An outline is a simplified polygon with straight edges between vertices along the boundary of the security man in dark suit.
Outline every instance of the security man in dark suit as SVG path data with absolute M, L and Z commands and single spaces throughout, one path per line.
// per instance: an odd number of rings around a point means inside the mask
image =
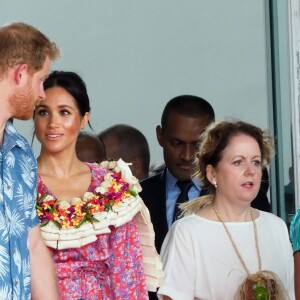
M 153 224 L 155 233 L 155 241 L 156 247 L 159 253 L 166 234 L 176 217 L 174 214 L 177 199 L 181 192 L 177 182 L 192 182 L 188 192 L 188 199 L 197 198 L 200 194 L 200 183 L 196 180 L 191 180 L 193 169 L 193 163 L 197 147 L 199 137 L 205 127 L 215 120 L 214 110 L 210 104 L 205 100 L 199 97 L 190 95 L 183 95 L 174 98 L 168 102 L 164 109 L 161 119 L 161 125 L 156 126 L 156 133 L 158 142 L 163 149 L 164 159 L 166 167 L 162 172 L 142 181 L 141 184 L 143 190 L 140 194 L 149 210 Z

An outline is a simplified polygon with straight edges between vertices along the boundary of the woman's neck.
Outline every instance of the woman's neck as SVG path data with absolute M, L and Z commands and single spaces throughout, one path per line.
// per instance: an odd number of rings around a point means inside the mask
M 38 172 L 40 175 L 47 174 L 47 176 L 55 176 L 58 178 L 65 178 L 70 177 L 75 174 L 79 172 L 82 168 L 86 167 L 85 164 L 78 159 L 75 153 L 69 156 L 57 154 L 53 155 L 42 152 L 37 159 L 38 167 Z
M 89 166 L 79 160 L 75 155 L 71 157 L 63 159 L 62 157 L 58 156 L 46 155 L 42 153 L 37 159 L 38 163 L 38 172 L 43 182 L 48 188 L 55 197 L 62 200 L 71 201 L 75 197 L 80 197 L 88 190 L 92 180 L 92 175 Z
M 234 203 L 229 203 L 222 200 L 216 198 L 213 205 L 218 212 L 223 222 L 247 222 L 252 220 L 251 217 L 251 207 L 249 204 L 245 205 L 241 205 L 239 206 Z

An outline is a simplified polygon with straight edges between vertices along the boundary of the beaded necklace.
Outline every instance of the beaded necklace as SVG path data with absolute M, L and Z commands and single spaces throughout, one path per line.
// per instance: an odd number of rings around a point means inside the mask
M 251 208 L 250 212 L 251 218 L 253 225 L 254 236 L 255 240 L 256 252 L 258 260 L 258 272 L 252 275 L 251 274 L 244 261 L 230 232 L 228 228 L 224 222 L 221 218 L 219 213 L 213 203 L 211 203 L 211 205 L 218 219 L 222 224 L 225 230 L 226 234 L 227 234 L 236 254 L 244 269 L 248 277 L 252 280 L 253 284 L 252 285 L 252 289 L 251 293 L 255 300 L 268 300 L 269 298 L 269 294 L 268 289 L 265 285 L 263 280 L 263 276 L 261 268 L 261 258 L 259 249 L 257 229 L 256 223 L 253 217 L 252 210 Z

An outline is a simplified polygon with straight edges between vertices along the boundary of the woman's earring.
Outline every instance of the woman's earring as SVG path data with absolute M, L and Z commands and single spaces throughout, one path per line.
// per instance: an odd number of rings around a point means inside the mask
M 217 187 L 217 182 L 215 181 L 213 181 L 213 184 L 216 189 Z

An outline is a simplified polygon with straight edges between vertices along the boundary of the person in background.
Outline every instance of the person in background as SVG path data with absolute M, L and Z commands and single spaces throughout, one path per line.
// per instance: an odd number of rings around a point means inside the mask
M 59 51 L 56 45 L 37 29 L 30 25 L 23 23 L 13 23 L 0 28 L 0 104 L 1 108 L 0 119 L 0 166 L 1 170 L 0 185 L 1 189 L 0 200 L 0 231 L 1 235 L 0 248 L 0 299 L 58 299 L 58 294 L 54 269 L 52 260 L 41 236 L 38 217 L 35 210 L 37 169 L 35 158 L 31 148 L 25 138 L 18 134 L 13 125 L 13 119 L 27 120 L 32 117 L 34 108 L 45 96 L 42 82 L 48 77 L 51 61 L 59 58 Z
M 215 115 L 212 106 L 204 99 L 196 96 L 188 95 L 183 95 L 171 99 L 166 105 L 163 111 L 161 119 L 161 125 L 156 126 L 156 132 L 158 143 L 163 149 L 165 168 L 157 174 L 142 181 L 141 180 L 142 191 L 140 194 L 149 210 L 153 224 L 155 233 L 155 245 L 159 253 L 164 239 L 176 216 L 175 208 L 177 200 L 181 193 L 180 187 L 177 185 L 177 181 L 190 184 L 186 200 L 195 198 L 200 195 L 200 182 L 196 179 L 191 180 L 193 163 L 198 143 L 199 136 L 208 125 L 215 120 Z
M 78 136 L 77 138 L 76 147 L 76 152 L 77 156 L 81 161 L 85 162 L 89 162 L 93 163 L 94 162 L 99 163 L 102 161 L 106 160 L 106 152 L 104 144 L 96 135 L 87 132 L 81 131 Z
M 294 172 L 293 167 L 291 166 L 288 171 L 289 175 L 289 183 L 284 186 L 285 204 L 285 208 L 288 221 L 289 224 L 291 220 L 291 218 L 296 213 L 295 210 L 295 191 Z
M 156 126 L 156 134 L 159 145 L 163 148 L 164 166 L 160 166 L 158 173 L 141 182 L 142 189 L 141 196 L 149 210 L 155 233 L 155 245 L 159 254 L 164 239 L 172 223 L 178 216 L 178 207 L 179 203 L 200 196 L 200 182 L 196 179 L 191 179 L 192 175 L 192 167 L 198 142 L 198 138 L 201 133 L 209 124 L 215 120 L 215 115 L 212 106 L 205 100 L 199 97 L 190 95 L 183 95 L 171 99 L 166 105 L 163 111 L 161 119 L 161 126 Z M 149 299 L 152 300 L 158 299 L 155 293 L 149 293 Z
M 116 124 L 104 130 L 97 135 L 102 140 L 105 145 L 107 157 L 108 160 L 117 160 L 121 158 L 126 162 L 131 163 L 130 167 L 134 176 L 141 180 L 147 178 L 149 174 L 150 154 L 149 147 L 148 143 L 144 135 L 137 129 L 129 125 L 123 124 Z
M 134 207 L 127 207 L 120 218 L 95 220 L 92 214 L 96 210 L 102 208 L 111 213 L 112 200 L 106 203 L 111 191 L 116 196 L 112 189 L 117 189 L 120 185 L 111 183 L 118 179 L 108 175 L 107 169 L 95 164 L 80 161 L 76 154 L 76 143 L 79 132 L 89 123 L 90 107 L 89 99 L 84 81 L 75 72 L 53 71 L 44 82 L 46 97 L 45 101 L 36 107 L 34 118 L 35 131 L 37 138 L 41 144 L 41 152 L 38 158 L 38 185 L 39 197 L 37 207 L 45 240 L 54 258 L 58 277 L 58 282 L 62 300 L 79 299 L 94 300 L 107 299 L 126 299 L 139 300 L 148 299 L 146 285 L 141 247 L 137 225 L 134 216 Z M 106 190 L 109 179 L 110 187 L 107 196 L 99 198 Z M 60 207 L 54 210 L 60 215 L 53 214 L 53 209 L 48 210 L 48 205 Z
M 200 180 L 203 188 L 210 190 L 207 195 L 185 203 L 180 206 L 184 213 L 184 217 L 175 222 L 168 233 L 162 247 L 161 254 L 166 277 L 163 285 L 158 292 L 160 299 L 171 299 L 175 300 L 190 299 L 220 299 L 224 300 L 241 299 L 295 299 L 294 286 L 294 271 L 291 245 L 289 239 L 287 227 L 283 220 L 272 214 L 252 208 L 251 203 L 256 196 L 260 188 L 263 168 L 270 162 L 273 151 L 273 143 L 269 133 L 253 125 L 240 121 L 222 121 L 210 125 L 201 135 L 195 163 L 196 175 Z
M 254 208 L 267 212 L 271 212 L 271 205 L 268 199 L 268 196 L 267 196 L 269 188 L 269 173 L 267 168 L 264 168 L 262 171 L 262 178 L 260 188 L 258 193 L 254 200 L 251 202 L 251 206 Z

